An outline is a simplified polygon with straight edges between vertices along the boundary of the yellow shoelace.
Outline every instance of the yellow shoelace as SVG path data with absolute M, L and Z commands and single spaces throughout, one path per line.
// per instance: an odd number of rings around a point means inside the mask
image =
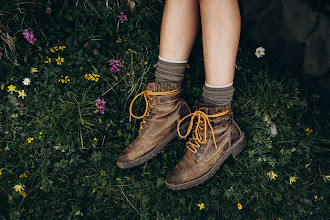
M 229 110 L 216 114 L 212 115 L 208 115 L 201 111 L 196 110 L 196 111 L 188 115 L 181 119 L 177 125 L 177 128 L 178 134 L 181 138 L 185 138 L 189 135 L 193 128 L 195 116 L 198 119 L 196 125 L 194 132 L 192 136 L 186 144 L 187 148 L 194 153 L 197 153 L 197 148 L 200 148 L 200 144 L 205 144 L 206 142 L 207 132 L 207 128 L 208 126 L 211 130 L 212 135 L 215 146 L 217 149 L 214 132 L 211 124 L 208 118 L 212 118 L 222 116 L 228 113 L 230 111 Z M 181 123 L 188 117 L 192 117 L 191 118 L 187 131 L 186 135 L 182 135 L 179 128 Z M 204 136 L 200 135 L 200 130 L 204 130 Z M 204 124 L 203 129 L 201 126 L 202 121 Z
M 171 91 L 161 92 L 155 92 L 148 90 L 146 90 L 142 92 L 135 96 L 130 105 L 130 110 L 129 108 L 130 114 L 130 119 L 128 120 L 132 121 L 131 120 L 132 115 L 134 118 L 139 119 L 143 118 L 143 120 L 140 124 L 140 128 L 138 129 L 142 129 L 143 128 L 143 124 L 147 122 L 145 120 L 144 118 L 149 116 L 149 108 L 151 109 L 154 107 L 150 104 L 149 100 L 153 100 L 154 99 L 150 97 L 152 96 L 161 95 L 173 95 L 178 93 L 181 91 L 181 87 L 178 87 L 180 88 Z M 146 103 L 146 107 L 145 111 L 143 115 L 139 116 L 134 115 L 132 112 L 133 105 L 136 99 L 142 95 L 144 95 L 145 103 Z

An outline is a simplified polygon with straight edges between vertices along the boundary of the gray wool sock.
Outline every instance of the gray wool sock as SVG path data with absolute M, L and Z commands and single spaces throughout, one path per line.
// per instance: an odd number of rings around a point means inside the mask
M 234 90 L 234 89 L 233 85 L 227 86 L 229 87 L 219 88 L 213 88 L 206 85 L 203 86 L 203 91 L 202 96 L 203 94 L 203 100 L 204 104 L 212 104 L 216 106 L 220 106 L 230 104 L 233 98 Z
M 157 65 L 155 73 L 155 81 L 158 82 L 163 81 L 182 82 L 187 63 L 186 61 L 182 61 L 179 63 L 173 62 L 169 62 L 161 59 L 161 58 L 159 59 L 158 60 Z

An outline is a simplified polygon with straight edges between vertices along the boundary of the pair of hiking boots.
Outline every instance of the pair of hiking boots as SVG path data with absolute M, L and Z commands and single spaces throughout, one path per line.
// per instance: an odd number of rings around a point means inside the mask
M 147 89 L 136 96 L 132 101 L 130 108 L 130 115 L 141 120 L 138 137 L 118 156 L 117 166 L 124 169 L 133 167 L 145 162 L 158 154 L 164 147 L 168 143 L 174 138 L 178 136 L 182 138 L 187 138 L 191 132 L 192 136 L 186 144 L 187 150 L 182 159 L 175 168 L 166 174 L 165 182 L 168 188 L 175 190 L 185 189 L 202 183 L 212 177 L 226 159 L 231 155 L 236 156 L 243 150 L 246 145 L 246 139 L 243 133 L 233 118 L 230 104 L 223 106 L 215 106 L 199 103 L 197 103 L 197 110 L 191 113 L 187 103 L 180 98 L 182 91 L 180 83 L 168 82 L 151 82 L 147 84 Z M 146 108 L 143 116 L 135 116 L 132 112 L 132 107 L 136 99 L 143 94 L 146 104 Z

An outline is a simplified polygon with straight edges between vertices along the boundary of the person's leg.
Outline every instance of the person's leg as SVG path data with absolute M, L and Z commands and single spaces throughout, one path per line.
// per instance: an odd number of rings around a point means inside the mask
M 241 24 L 241 20 L 238 2 L 237 0 L 200 0 L 200 8 L 202 27 L 203 49 L 204 57 L 205 77 L 206 81 L 203 90 L 203 95 L 204 103 L 219 105 L 227 104 L 231 102 L 234 91 L 232 84 L 234 79 L 235 65 L 240 35 Z
M 183 80 L 185 68 L 198 31 L 199 19 L 199 13 L 198 0 L 185 0 L 181 1 L 173 0 L 167 0 L 165 6 L 161 29 L 160 44 L 160 56 L 157 65 L 155 76 L 155 82 L 151 82 L 147 84 L 147 89 L 138 95 L 144 95 L 146 106 L 146 110 L 142 116 L 135 116 L 132 111 L 133 104 L 136 98 L 133 99 L 130 108 L 130 112 L 133 117 L 143 119 L 140 125 L 139 134 L 133 143 L 132 143 L 118 156 L 117 165 L 121 168 L 129 168 L 140 164 L 150 159 L 162 150 L 167 143 L 177 136 L 177 121 L 191 112 L 189 106 L 179 97 L 182 91 L 181 86 L 181 81 Z M 179 126 L 180 131 L 189 125 L 188 124 Z
M 238 126 L 232 117 L 231 104 L 234 91 L 233 84 L 235 65 L 240 33 L 240 14 L 237 0 L 200 0 L 200 9 L 202 25 L 202 30 L 205 76 L 206 80 L 203 90 L 203 103 L 198 103 L 197 110 L 189 115 L 193 118 L 198 118 L 197 123 L 193 129 L 194 119 L 189 120 L 190 125 L 186 134 L 179 133 L 179 137 L 186 138 L 191 131 L 193 135 L 186 144 L 188 149 L 183 158 L 175 168 L 167 174 L 165 182 L 169 188 L 176 190 L 188 188 L 202 183 L 213 176 L 220 167 L 223 162 L 231 155 L 235 156 L 242 151 L 246 144 L 246 140 L 243 133 Z M 178 127 L 187 120 L 182 119 L 179 123 Z
M 155 76 L 155 81 L 170 81 L 181 82 L 183 79 L 187 61 L 189 57 L 197 35 L 200 21 L 198 0 L 186 0 L 182 1 L 172 0 L 166 0 L 161 27 L 159 59 L 157 65 Z

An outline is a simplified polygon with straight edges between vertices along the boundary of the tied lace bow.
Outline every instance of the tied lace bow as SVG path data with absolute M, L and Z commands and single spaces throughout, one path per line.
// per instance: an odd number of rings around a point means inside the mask
M 195 129 L 193 132 L 193 137 L 188 139 L 190 140 L 185 144 L 187 148 L 194 153 L 197 153 L 197 148 L 200 148 L 200 144 L 205 144 L 206 142 L 207 131 L 207 127 L 209 127 L 211 131 L 212 137 L 216 148 L 217 148 L 217 144 L 216 144 L 214 132 L 211 124 L 208 118 L 212 118 L 222 116 L 228 113 L 230 111 L 229 110 L 216 114 L 212 115 L 208 115 L 201 111 L 196 111 L 194 112 L 189 114 L 180 120 L 177 126 L 178 135 L 182 138 L 186 138 L 190 133 L 192 130 L 194 122 L 195 116 L 197 119 L 197 121 Z M 187 131 L 185 135 L 182 135 L 179 128 L 180 128 L 180 124 L 188 117 L 192 117 L 191 118 Z M 204 130 L 204 135 L 202 136 L 200 132 L 200 130 Z
M 150 109 L 155 108 L 149 103 L 154 99 L 150 96 L 163 95 L 173 95 L 178 93 L 181 91 L 181 87 L 178 87 L 180 88 L 171 91 L 161 92 L 154 92 L 150 90 L 146 90 L 142 92 L 135 96 L 130 105 L 130 117 L 129 121 L 131 121 L 131 117 L 133 116 L 134 118 L 139 119 L 143 118 L 143 120 L 140 124 L 140 128 L 138 129 L 142 129 L 143 128 L 143 124 L 146 123 L 145 118 L 150 116 L 150 114 L 149 107 Z M 143 115 L 139 116 L 134 115 L 132 111 L 133 105 L 136 99 L 143 94 L 146 106 L 146 107 Z

